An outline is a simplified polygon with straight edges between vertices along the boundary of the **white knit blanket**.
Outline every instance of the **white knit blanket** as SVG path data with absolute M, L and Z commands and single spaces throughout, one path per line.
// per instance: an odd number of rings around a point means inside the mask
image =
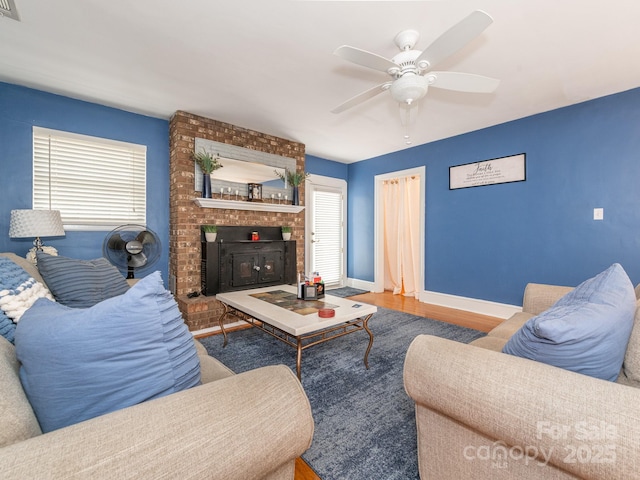
M 12 321 L 17 323 L 25 311 L 39 298 L 44 297 L 53 300 L 53 296 L 45 285 L 31 277 L 26 271 L 12 261 L 4 257 L 0 257 L 0 308 Z

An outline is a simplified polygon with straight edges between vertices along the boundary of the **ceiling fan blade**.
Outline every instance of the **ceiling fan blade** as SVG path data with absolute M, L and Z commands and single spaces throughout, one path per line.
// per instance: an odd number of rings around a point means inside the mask
M 335 114 L 340 113 L 361 103 L 371 98 L 388 89 L 392 82 L 387 82 L 375 86 L 355 96 L 338 106 L 330 111 Z
M 429 72 L 426 77 L 431 87 L 457 91 L 476 93 L 490 93 L 496 90 L 501 80 L 479 75 L 467 73 L 451 72 L 444 72 Z
M 344 59 L 363 66 L 384 72 L 386 73 L 390 68 L 398 68 L 398 66 L 390 60 L 377 54 L 353 47 L 344 45 L 335 49 L 334 54 Z
M 484 31 L 493 21 L 492 17 L 480 10 L 476 10 L 441 35 L 422 52 L 415 62 L 420 68 L 426 68 L 420 65 L 421 62 L 428 62 L 427 68 L 432 68 L 438 63 L 453 54 Z

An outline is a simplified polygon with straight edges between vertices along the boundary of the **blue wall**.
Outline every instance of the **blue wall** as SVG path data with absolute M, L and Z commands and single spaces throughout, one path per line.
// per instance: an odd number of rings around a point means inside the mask
M 305 170 L 307 173 L 342 179 L 346 181 L 348 178 L 348 165 L 341 163 L 324 159 L 310 155 L 306 155 L 305 160 Z
M 308 155 L 306 168 L 309 173 L 346 179 L 349 185 L 348 208 L 348 277 L 373 282 L 374 175 L 426 165 L 426 290 L 519 305 L 527 281 L 574 285 L 619 261 L 636 284 L 640 282 L 640 119 L 640 88 L 629 91 L 349 165 Z M 169 151 L 168 122 L 0 82 L 0 251 L 12 251 L 24 256 L 32 241 L 8 239 L 9 210 L 31 207 L 32 125 L 147 145 L 147 225 L 161 236 L 164 251 L 158 266 L 166 282 L 168 271 Z M 449 166 L 523 153 L 527 154 L 527 180 L 523 182 L 448 191 Z M 44 243 L 56 247 L 62 255 L 78 258 L 101 257 L 102 242 L 107 232 L 69 232 L 61 239 L 46 239 Z M 592 220 L 594 207 L 604 207 L 604 221 Z
M 154 270 L 160 270 L 166 283 L 168 274 L 169 184 L 169 130 L 168 121 L 130 113 L 115 109 L 0 82 L 0 252 L 15 252 L 23 257 L 32 246 L 32 239 L 9 239 L 8 234 L 10 210 L 32 208 L 32 127 L 36 126 L 147 145 L 147 226 L 159 234 L 163 246 L 162 255 Z M 102 244 L 107 232 L 90 232 L 68 231 L 65 237 L 44 239 L 44 243 L 58 249 L 60 255 L 76 258 L 89 259 L 102 256 Z
M 373 235 L 374 205 L 371 200 L 375 175 L 426 165 L 426 223 L 425 290 L 513 304 L 521 304 L 523 288 L 529 282 L 576 285 L 616 262 L 620 262 L 636 285 L 640 279 L 640 88 L 583 103 L 349 165 L 348 248 L 348 277 L 373 282 Z M 449 191 L 448 187 L 450 167 L 525 152 L 527 181 Z M 593 221 L 593 210 L 596 206 L 604 208 L 604 221 Z

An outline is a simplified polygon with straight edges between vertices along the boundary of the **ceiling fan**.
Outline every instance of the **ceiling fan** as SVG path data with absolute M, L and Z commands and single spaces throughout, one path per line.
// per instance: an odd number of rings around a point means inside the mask
M 340 113 L 361 103 L 389 89 L 392 98 L 404 109 L 403 123 L 408 122 L 416 102 L 425 96 L 429 87 L 465 92 L 480 93 L 491 93 L 498 87 L 500 80 L 475 74 L 431 70 L 434 66 L 460 49 L 484 31 L 494 21 L 486 12 L 476 10 L 441 35 L 423 51 L 414 49 L 420 34 L 414 30 L 406 30 L 399 33 L 393 40 L 401 51 L 391 59 L 360 49 L 346 45 L 337 48 L 334 54 L 344 59 L 369 68 L 387 73 L 392 79 L 373 87 L 351 98 L 333 109 L 332 113 Z

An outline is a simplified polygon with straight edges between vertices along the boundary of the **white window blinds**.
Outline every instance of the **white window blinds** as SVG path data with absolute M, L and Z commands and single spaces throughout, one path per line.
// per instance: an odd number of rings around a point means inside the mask
M 314 214 L 313 219 L 313 237 L 315 250 L 313 268 L 320 273 L 325 285 L 340 284 L 343 268 L 342 264 L 343 254 L 343 246 L 342 242 L 343 232 L 343 200 L 341 191 L 328 189 L 324 190 L 314 188 L 313 195 Z
M 125 224 L 146 224 L 146 146 L 34 127 L 33 132 L 33 209 L 59 209 L 66 229 L 98 229 L 102 227 L 110 228 Z

